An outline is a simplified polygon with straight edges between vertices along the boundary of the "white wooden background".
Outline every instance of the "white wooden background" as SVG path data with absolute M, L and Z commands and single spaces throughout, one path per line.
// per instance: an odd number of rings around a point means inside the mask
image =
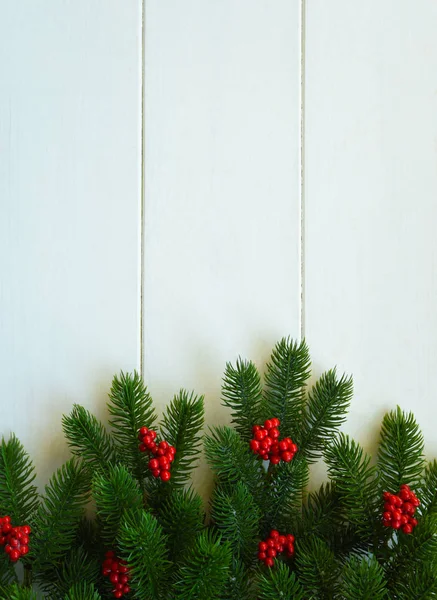
M 398 404 L 415 412 L 425 432 L 429 455 L 437 455 L 436 415 L 437 369 L 436 265 L 437 173 L 437 4 L 432 0 L 305 1 L 274 0 L 145 0 L 144 170 L 142 174 L 142 8 L 140 0 L 22 0 L 16 3 L 0 0 L 0 327 L 1 435 L 15 431 L 35 458 L 41 485 L 67 455 L 60 424 L 61 415 L 79 401 L 105 419 L 105 398 L 112 375 L 120 369 L 140 368 L 143 356 L 145 379 L 160 409 L 181 386 L 206 394 L 207 424 L 227 421 L 226 410 L 219 405 L 220 381 L 225 362 L 243 354 L 263 365 L 274 342 L 283 335 L 307 336 L 317 374 L 334 364 L 354 375 L 356 393 L 346 429 L 372 450 L 382 413 Z M 209 485 L 204 470 L 196 479 L 201 489 Z

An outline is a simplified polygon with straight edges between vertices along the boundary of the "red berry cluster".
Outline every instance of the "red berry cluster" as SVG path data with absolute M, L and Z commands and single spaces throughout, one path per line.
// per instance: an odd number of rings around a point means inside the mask
M 150 430 L 146 427 L 142 427 L 139 431 L 138 437 L 140 441 L 139 450 L 142 452 L 149 452 L 156 458 L 152 458 L 147 465 L 155 478 L 160 477 L 162 481 L 168 481 L 171 477 L 170 468 L 176 453 L 175 447 L 171 446 L 164 440 L 158 443 L 156 441 L 157 435 L 155 431 Z
M 9 516 L 0 517 L 0 546 L 4 546 L 5 551 L 9 556 L 10 560 L 13 562 L 19 561 L 20 557 L 26 555 L 29 551 L 29 534 L 31 533 L 31 529 L 28 525 L 13 527 L 11 524 L 11 520 Z
M 263 460 L 269 460 L 273 464 L 278 464 L 282 461 L 286 462 L 290 462 L 297 452 L 298 448 L 289 437 L 279 440 L 280 434 L 279 429 L 280 421 L 276 418 L 265 420 L 264 427 L 255 424 L 252 429 L 254 438 L 250 441 L 250 446 L 253 452 L 260 455 Z
M 117 558 L 113 551 L 108 551 L 105 555 L 105 559 L 103 563 L 102 572 L 104 576 L 109 578 L 109 580 L 114 586 L 112 593 L 115 598 L 122 598 L 123 596 L 131 591 L 128 582 L 130 578 L 128 567 L 125 562 Z
M 400 488 L 399 494 L 392 494 L 389 492 L 383 492 L 384 503 L 383 524 L 387 527 L 391 527 L 397 530 L 400 529 L 406 534 L 411 534 L 419 522 L 414 517 L 416 509 L 421 503 L 415 494 L 408 485 L 404 484 Z
M 277 530 L 271 530 L 268 538 L 264 541 L 259 542 L 258 549 L 259 549 L 258 558 L 268 567 L 273 567 L 274 563 L 274 560 L 278 554 L 284 553 L 288 557 L 294 556 L 294 543 L 295 539 L 293 535 L 289 534 L 285 535 L 281 535 Z

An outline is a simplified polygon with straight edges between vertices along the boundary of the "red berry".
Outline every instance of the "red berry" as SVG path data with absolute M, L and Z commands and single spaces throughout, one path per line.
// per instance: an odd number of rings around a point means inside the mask
M 261 550 L 258 554 L 258 556 L 259 560 L 265 561 L 263 560 L 265 560 L 267 556 L 266 552 L 262 551 Z
M 144 443 L 140 443 L 139 446 L 139 451 L 143 453 L 147 451 L 147 448 Z
M 9 557 L 10 555 L 10 560 L 14 562 L 18 560 L 20 557 L 20 551 L 16 549 L 14 549 L 10 552 Z
M 162 470 L 160 474 L 160 476 L 161 480 L 165 482 L 169 480 L 171 477 L 170 471 L 166 470 Z
M 166 456 L 162 456 L 158 459 L 159 465 L 160 467 L 167 470 L 169 467 L 169 462 Z
M 29 552 L 29 548 L 28 545 L 22 545 L 20 549 L 20 554 L 23 555 L 27 554 Z
M 158 478 L 160 475 L 160 469 L 155 469 L 153 470 L 152 471 L 152 475 L 156 478 Z
M 264 552 L 267 550 L 267 543 L 265 541 L 261 541 L 258 546 L 259 550 L 259 551 Z
M 392 520 L 391 525 L 394 529 L 399 529 L 401 526 L 400 520 Z
M 118 599 L 121 598 L 122 598 L 123 594 L 122 591 L 118 590 L 117 590 L 113 592 L 113 596 Z
M 416 527 L 418 524 L 418 523 L 417 519 L 414 518 L 410 518 L 409 522 L 412 527 Z
M 274 548 L 268 548 L 267 552 L 267 556 L 272 558 L 276 557 L 277 553 L 276 549 Z
M 280 535 L 278 531 L 276 530 L 271 530 L 270 533 L 270 538 L 274 539 L 274 540 L 278 539 Z
M 250 441 L 250 446 L 252 451 L 255 452 L 255 453 L 259 451 L 260 444 L 261 443 L 257 440 L 254 439 Z
M 274 559 L 270 557 L 267 557 L 264 562 L 265 562 L 265 564 L 268 568 L 272 568 L 274 565 Z
M 154 440 L 155 440 L 157 436 L 157 433 L 154 431 L 150 430 L 149 433 L 149 434 L 153 441 Z
M 260 441 L 264 439 L 266 437 L 267 433 L 265 429 L 260 429 L 256 431 L 254 436 L 256 440 Z
M 282 460 L 285 462 L 290 462 L 293 458 L 293 454 L 290 452 L 286 451 L 281 453 Z
M 276 455 L 272 455 L 270 458 L 270 463 L 275 465 L 279 464 L 281 460 L 280 456 Z
M 139 434 L 142 438 L 143 437 L 149 433 L 149 429 L 146 427 L 144 426 L 139 429 Z
M 148 464 L 148 465 L 151 470 L 154 470 L 159 468 L 159 463 L 158 459 L 154 458 L 156 459 L 151 459 Z
M 413 528 L 411 524 L 404 524 L 402 528 L 403 532 L 406 534 L 411 534 L 413 530 Z
M 271 420 L 269 419 L 264 422 L 264 428 L 268 430 L 272 429 L 273 425 Z
M 123 588 L 123 594 L 128 594 L 130 591 L 130 587 L 127 585 L 126 584 Z
M 278 418 L 275 418 L 271 419 L 271 420 L 273 427 L 279 427 L 280 425 L 280 420 Z
M 273 427 L 269 432 L 269 436 L 274 439 L 275 439 L 279 438 L 280 434 L 279 430 L 275 427 Z

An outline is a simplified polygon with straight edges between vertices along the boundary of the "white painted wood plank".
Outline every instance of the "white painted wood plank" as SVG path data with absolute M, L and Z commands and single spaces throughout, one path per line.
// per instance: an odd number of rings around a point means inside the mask
M 365 2 L 311 0 L 307 4 L 306 67 L 306 333 L 319 371 L 337 362 L 340 368 L 354 374 L 356 391 L 348 430 L 370 449 L 383 413 L 397 404 L 414 411 L 425 432 L 430 455 L 437 455 L 436 417 L 437 367 L 437 239 L 435 233 L 437 214 L 437 49 L 435 33 L 437 29 L 437 4 L 431 0 L 409 2 L 369 0 Z
M 166 1 L 152 0 L 146 3 L 146 158 L 144 332 L 145 354 L 145 377 L 155 398 L 162 406 L 181 386 L 206 393 L 207 424 L 224 421 L 226 412 L 219 403 L 221 377 L 226 360 L 234 360 L 239 353 L 263 363 L 272 344 L 284 334 L 299 335 L 299 65 L 299 4 L 283 0 L 214 1 L 210 0 Z
M 102 416 L 112 375 L 121 368 L 132 369 L 139 365 L 139 209 L 140 203 L 141 9 L 138 0 L 112 0 L 46 1 L 2 2 L 0 31 L 0 325 L 1 435 L 14 430 L 34 457 L 41 484 L 68 455 L 61 428 L 61 413 L 69 412 L 74 402 L 81 402 Z

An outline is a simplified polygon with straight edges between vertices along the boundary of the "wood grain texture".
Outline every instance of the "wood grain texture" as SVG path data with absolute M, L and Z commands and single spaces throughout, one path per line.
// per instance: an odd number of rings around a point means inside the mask
M 144 328 L 145 376 L 153 395 L 162 407 L 181 386 L 206 394 L 208 425 L 224 421 L 226 412 L 219 403 L 221 376 L 227 360 L 234 360 L 240 353 L 263 364 L 273 343 L 284 334 L 299 335 L 300 291 L 299 238 L 299 4 L 286 1 L 247 0 L 235 1 L 190 0 L 185 2 L 152 0 L 146 3 L 146 152 Z
M 371 450 L 382 414 L 397 404 L 414 411 L 425 433 L 430 455 L 437 455 L 437 438 L 435 434 L 437 382 L 437 270 L 437 239 L 435 233 L 437 214 L 437 47 L 434 40 L 437 23 L 437 4 L 430 0 L 421 0 L 417 3 L 373 0 L 363 2 L 310 0 L 307 4 L 306 55 L 306 307 L 306 334 L 319 372 L 337 362 L 341 370 L 353 372 L 356 392 L 347 429 Z
M 50 1 L 23 0 L 2 3 L 0 30 L 0 334 L 1 425 L 0 435 L 15 431 L 35 459 L 41 484 L 68 455 L 61 429 L 61 414 L 70 411 L 73 402 L 82 403 L 102 415 L 105 411 L 106 396 L 114 371 L 139 367 L 139 253 L 141 66 L 141 2 L 108 0 Z

